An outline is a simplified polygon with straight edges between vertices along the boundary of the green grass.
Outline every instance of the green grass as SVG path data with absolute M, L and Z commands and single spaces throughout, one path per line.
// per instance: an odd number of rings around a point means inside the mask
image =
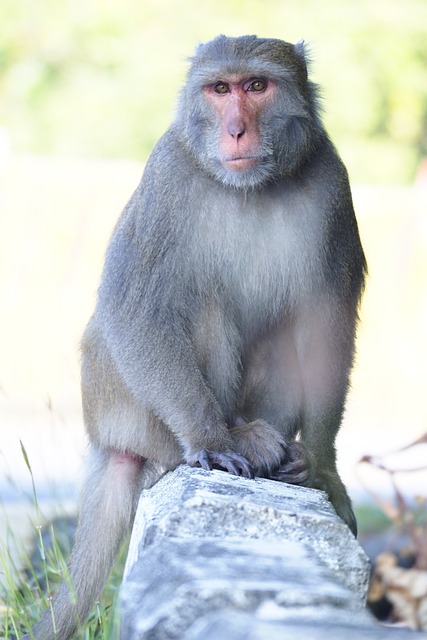
M 22 454 L 31 476 L 33 487 L 34 529 L 34 550 L 29 554 L 25 547 L 23 540 L 18 539 L 9 522 L 6 540 L 0 547 L 0 571 L 3 577 L 0 593 L 0 638 L 15 640 L 31 630 L 46 608 L 52 608 L 52 599 L 63 580 L 70 581 L 67 566 L 67 561 L 71 544 L 70 536 L 62 531 L 60 520 L 44 524 L 37 498 L 37 494 L 30 463 L 25 449 L 21 442 Z M 112 640 L 119 636 L 119 625 L 117 601 L 126 555 L 126 544 L 121 552 L 113 569 L 109 580 L 99 600 L 95 605 L 88 620 L 73 638 L 77 640 Z M 12 546 L 19 551 L 21 567 L 18 567 L 11 550 Z

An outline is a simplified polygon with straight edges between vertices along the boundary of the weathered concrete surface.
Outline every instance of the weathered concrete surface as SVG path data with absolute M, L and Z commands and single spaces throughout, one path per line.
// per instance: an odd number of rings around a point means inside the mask
M 168 474 L 155 486 L 141 496 L 128 557 L 127 569 L 131 566 L 139 550 L 164 537 L 187 538 L 258 539 L 263 542 L 278 541 L 283 551 L 290 541 L 299 542 L 336 575 L 338 581 L 354 592 L 360 603 L 365 603 L 369 577 L 368 560 L 363 550 L 356 542 L 348 527 L 338 518 L 324 492 L 261 479 L 249 480 L 219 471 L 208 472 L 183 466 Z
M 209 615 L 198 621 L 179 640 L 418 640 L 425 639 L 426 635 L 404 630 L 379 626 L 369 619 L 365 622 L 363 619 L 351 620 L 346 612 L 332 611 L 325 615 L 319 616 L 316 609 L 304 611 L 298 616 L 289 615 L 277 621 L 270 621 L 260 620 L 253 615 L 234 612 L 230 615 L 227 611 Z M 154 639 L 161 636 L 149 636 Z
M 122 590 L 122 640 L 220 640 L 297 639 L 350 638 L 382 638 L 391 631 L 379 628 L 364 609 L 369 573 L 368 560 L 349 530 L 340 520 L 323 492 L 264 480 L 247 480 L 218 471 L 209 472 L 184 466 L 165 476 L 156 486 L 142 494 L 131 541 Z M 413 633 L 401 631 L 397 637 L 408 638 Z

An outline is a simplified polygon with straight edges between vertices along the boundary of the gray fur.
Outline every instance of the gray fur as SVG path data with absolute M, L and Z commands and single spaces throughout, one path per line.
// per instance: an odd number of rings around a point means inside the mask
M 308 80 L 304 45 L 250 37 L 232 38 L 221 36 L 198 48 L 191 64 L 176 120 L 154 148 L 140 183 L 115 228 L 107 254 L 96 309 L 82 340 L 82 390 L 85 421 L 93 451 L 81 503 L 80 523 L 70 564 L 78 604 L 71 606 L 66 585 L 53 603 L 61 640 L 69 637 L 77 621 L 84 619 L 103 584 L 120 542 L 129 531 L 139 491 L 182 462 L 210 467 L 215 465 L 249 477 L 252 473 L 326 489 L 339 515 L 356 531 L 351 503 L 336 470 L 334 441 L 341 422 L 353 358 L 358 305 L 363 287 L 366 265 L 357 229 L 346 170 L 320 122 L 316 87 Z M 226 169 L 218 155 L 219 122 L 202 95 L 205 83 L 225 80 L 230 75 L 274 78 L 278 93 L 259 120 L 261 164 L 240 173 Z M 37 640 L 54 638 L 49 611 L 34 632 Z

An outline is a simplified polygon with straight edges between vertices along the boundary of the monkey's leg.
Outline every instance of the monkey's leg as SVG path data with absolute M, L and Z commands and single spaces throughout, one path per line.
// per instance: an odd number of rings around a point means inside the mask
M 53 603 L 53 612 L 49 608 L 33 630 L 36 640 L 64 640 L 70 637 L 78 626 L 87 616 L 93 603 L 98 596 L 108 576 L 117 553 L 132 524 L 140 487 L 140 477 L 144 462 L 141 458 L 122 453 L 95 449 L 89 456 L 88 472 L 81 495 L 79 520 L 69 566 L 70 580 L 63 583 Z
M 298 358 L 294 342 L 293 327 L 291 321 L 271 331 L 257 346 L 246 365 L 243 397 L 240 403 L 241 414 L 247 418 L 247 422 L 238 417 L 231 429 L 231 434 L 236 444 L 236 449 L 249 460 L 254 467 L 257 475 L 295 484 L 306 484 L 308 477 L 308 461 L 305 449 L 295 438 L 300 426 L 300 419 L 303 393 Z
M 335 307 L 330 303 L 322 309 L 321 306 L 299 318 L 296 334 L 296 342 L 304 392 L 303 415 L 301 430 L 301 439 L 307 450 L 310 464 L 310 486 L 325 490 L 337 513 L 356 535 L 357 527 L 350 499 L 337 470 L 336 459 L 335 439 L 341 424 L 353 358 L 355 313 L 346 313 L 346 309 Z

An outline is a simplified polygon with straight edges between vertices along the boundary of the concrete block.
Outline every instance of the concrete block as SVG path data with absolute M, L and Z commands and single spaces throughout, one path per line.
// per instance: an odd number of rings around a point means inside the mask
M 277 640 L 329 640 L 333 638 L 382 640 L 390 631 L 378 626 L 364 607 L 369 577 L 369 564 L 365 554 L 345 524 L 340 520 L 323 492 L 261 479 L 249 480 L 218 471 L 209 472 L 184 466 L 167 475 L 152 488 L 142 493 L 131 540 L 121 593 L 122 611 L 122 640 Z M 396 638 L 408 638 L 412 632 L 401 631 Z

